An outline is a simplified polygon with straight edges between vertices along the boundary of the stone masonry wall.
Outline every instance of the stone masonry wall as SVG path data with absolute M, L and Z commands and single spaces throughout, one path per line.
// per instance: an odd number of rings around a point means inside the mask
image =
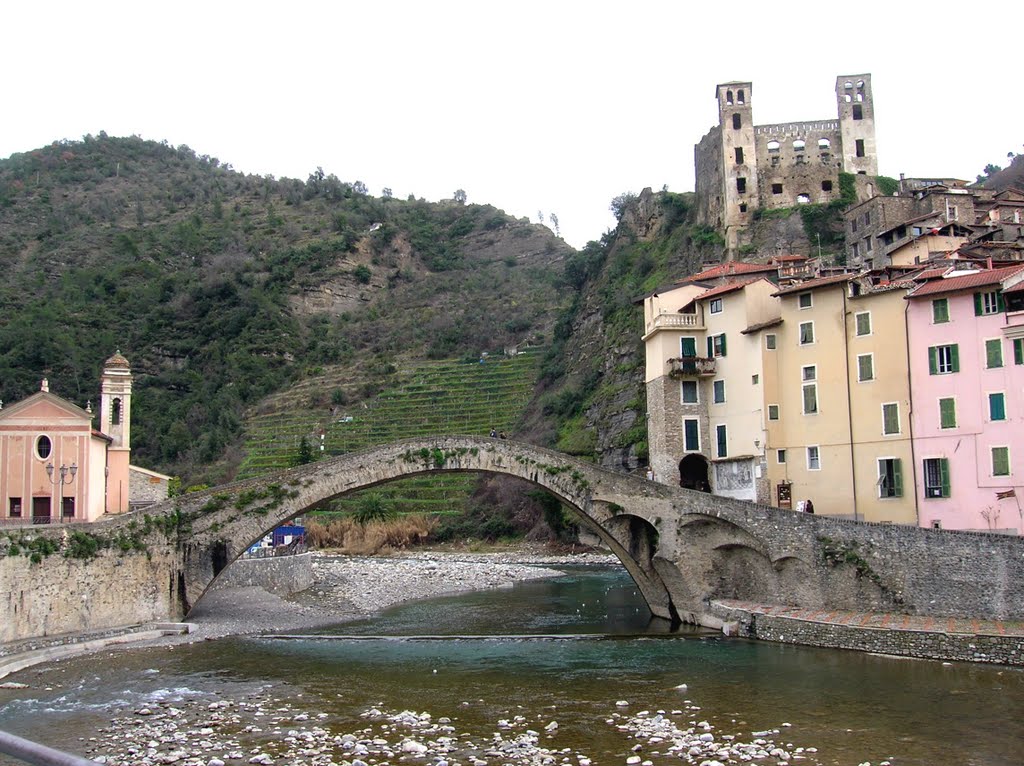
M 255 558 L 240 558 L 227 567 L 215 581 L 211 588 L 229 587 L 258 587 L 272 593 L 288 595 L 302 591 L 312 586 L 313 582 L 312 561 L 312 553 L 305 554 Z

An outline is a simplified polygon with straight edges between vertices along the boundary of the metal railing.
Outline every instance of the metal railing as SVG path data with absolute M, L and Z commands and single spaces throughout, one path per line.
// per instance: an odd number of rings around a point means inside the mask
M 31 764 L 38 766 L 97 766 L 94 761 L 70 754 L 0 730 L 0 752 Z

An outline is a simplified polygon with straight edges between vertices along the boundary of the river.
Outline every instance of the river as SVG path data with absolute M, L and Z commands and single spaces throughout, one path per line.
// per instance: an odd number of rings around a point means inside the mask
M 27 690 L 0 690 L 0 728 L 92 757 L 106 754 L 110 763 L 141 762 L 146 745 L 157 741 L 155 731 L 178 737 L 180 754 L 168 761 L 167 747 L 153 749 L 153 762 L 208 763 L 210 759 L 264 763 L 394 762 L 400 741 L 431 742 L 426 752 L 407 751 L 403 759 L 421 764 L 544 763 L 567 766 L 688 763 L 686 749 L 670 751 L 672 732 L 712 738 L 719 754 L 691 755 L 692 762 L 729 762 L 729 752 L 772 753 L 754 763 L 1019 766 L 1024 760 L 1024 673 L 1018 669 L 922 661 L 754 642 L 693 630 L 669 633 L 665 622 L 653 620 L 623 569 L 608 567 L 576 571 L 565 577 L 401 606 L 370 619 L 318 631 L 317 637 L 239 637 L 188 645 L 105 652 L 23 671 L 10 679 L 31 685 Z M 288 737 L 319 744 L 319 755 L 284 757 Z M 138 756 L 119 759 L 132 742 L 138 742 Z M 338 750 L 341 735 L 352 733 L 346 747 L 366 750 Z M 400 711 L 431 715 L 414 719 Z

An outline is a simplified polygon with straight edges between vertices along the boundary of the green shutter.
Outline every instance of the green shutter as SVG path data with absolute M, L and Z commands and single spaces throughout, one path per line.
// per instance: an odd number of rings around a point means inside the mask
M 997 305 L 997 309 L 1000 313 L 1005 311 L 1005 305 L 1002 292 L 998 290 L 996 294 Z
M 1016 338 L 1013 341 L 1014 365 L 1020 365 L 1024 364 L 1024 338 Z
M 940 428 L 956 428 L 956 419 L 955 398 L 944 398 L 939 400 L 940 412 Z
M 714 358 L 714 345 L 713 336 L 707 336 L 707 358 Z
M 989 400 L 990 420 L 994 421 L 1005 420 L 1005 402 L 1003 393 L 989 394 Z
M 928 350 L 929 372 L 932 375 L 937 374 L 937 347 L 929 347 Z
M 982 293 L 974 293 L 974 305 L 975 315 L 979 316 L 983 314 L 983 310 Z
M 951 496 L 951 489 L 949 467 L 949 463 L 947 458 L 940 458 L 939 463 L 940 483 L 942 490 L 942 496 L 947 498 Z
M 692 419 L 684 420 L 684 441 L 685 439 L 684 449 L 688 451 L 695 451 L 699 450 L 699 425 L 697 420 Z
M 952 372 L 956 373 L 960 371 L 959 365 L 958 344 L 953 344 L 950 346 L 951 352 L 951 362 Z
M 696 340 L 692 337 L 681 337 L 681 355 L 684 357 L 696 357 Z
M 726 356 L 726 336 L 723 332 L 720 336 L 721 340 L 721 356 Z
M 1004 447 L 993 447 L 991 451 L 992 459 L 992 472 L 994 476 L 1008 476 L 1010 473 L 1008 448 Z
M 991 339 L 985 341 L 986 363 L 986 368 L 990 369 L 995 368 L 1003 367 L 1001 348 L 1001 339 Z
M 903 493 L 902 477 L 901 464 L 901 460 L 897 458 L 892 461 L 893 465 L 893 496 L 898 497 L 902 497 Z

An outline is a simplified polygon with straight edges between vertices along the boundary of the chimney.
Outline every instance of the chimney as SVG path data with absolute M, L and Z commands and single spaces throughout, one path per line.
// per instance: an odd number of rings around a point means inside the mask
M 43 392 L 49 392 L 49 390 L 48 379 L 44 378 L 41 382 L 41 389 L 39 389 Z

